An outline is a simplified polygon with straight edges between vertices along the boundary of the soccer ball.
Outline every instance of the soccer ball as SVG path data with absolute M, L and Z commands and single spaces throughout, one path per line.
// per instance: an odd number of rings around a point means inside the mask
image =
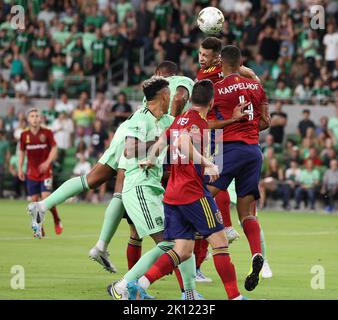
M 209 7 L 202 9 L 199 13 L 197 19 L 197 24 L 199 28 L 203 33 L 210 34 L 215 34 L 219 33 L 222 29 L 224 21 L 224 17 L 222 12 L 218 9 L 214 7 Z

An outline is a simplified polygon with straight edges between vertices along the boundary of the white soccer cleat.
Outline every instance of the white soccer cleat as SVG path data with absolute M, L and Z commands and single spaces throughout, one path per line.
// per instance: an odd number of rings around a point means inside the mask
M 114 282 L 107 287 L 107 291 L 109 295 L 113 297 L 114 300 L 129 300 L 129 294 L 127 286 L 123 286 L 119 280 L 118 282 Z
M 199 269 L 197 269 L 196 272 L 196 277 L 195 281 L 198 282 L 203 282 L 208 283 L 212 282 L 212 279 L 205 276 L 201 270 Z
M 272 271 L 268 263 L 269 262 L 265 260 L 263 265 L 262 272 L 262 278 L 271 278 L 272 276 Z
M 28 214 L 30 215 L 32 220 L 31 225 L 33 232 L 34 237 L 41 239 L 42 237 L 42 224 L 44 220 L 45 213 L 41 208 L 38 202 L 32 202 L 28 204 L 27 209 Z
M 99 250 L 95 245 L 89 252 L 89 258 L 97 262 L 102 265 L 104 269 L 108 271 L 108 272 L 115 273 L 117 272 L 117 268 L 113 265 L 109 259 L 109 252 L 107 251 L 103 251 Z
M 240 238 L 240 234 L 231 226 L 232 227 L 225 227 L 225 231 L 228 241 L 229 244 L 231 244 L 231 243 L 239 238 Z

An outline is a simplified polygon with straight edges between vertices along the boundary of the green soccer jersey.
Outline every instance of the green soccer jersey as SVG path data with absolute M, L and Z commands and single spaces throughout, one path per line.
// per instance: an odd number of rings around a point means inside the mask
M 105 48 L 106 48 L 104 40 L 100 39 L 93 41 L 92 45 L 93 63 L 102 65 L 105 64 Z
M 194 81 L 191 79 L 187 77 L 183 76 L 172 76 L 165 79 L 169 82 L 170 96 L 170 102 L 168 112 L 169 116 L 171 113 L 171 105 L 174 97 L 176 93 L 176 89 L 181 86 L 187 89 L 189 93 L 189 99 L 190 99 L 192 91 L 194 85 Z M 184 107 L 182 113 L 186 112 L 191 105 L 192 104 L 188 101 Z M 146 105 L 146 100 L 144 97 L 142 106 L 145 107 Z
M 160 119 L 155 118 L 147 107 L 143 107 L 135 112 L 131 118 L 127 122 L 127 136 L 137 138 L 140 142 L 147 143 L 145 142 L 155 141 L 155 138 L 159 137 L 173 122 L 174 118 L 168 114 L 163 115 Z M 163 160 L 167 150 L 163 150 L 161 154 L 157 159 L 155 166 L 147 170 L 139 168 L 138 162 L 143 159 L 132 158 L 126 160 L 126 168 L 123 192 L 125 192 L 137 186 L 149 186 L 164 191 L 161 182 L 163 171 Z

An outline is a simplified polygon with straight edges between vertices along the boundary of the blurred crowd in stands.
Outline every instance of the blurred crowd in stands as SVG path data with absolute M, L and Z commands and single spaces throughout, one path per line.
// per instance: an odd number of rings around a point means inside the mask
M 262 80 L 270 98 L 288 103 L 324 105 L 334 103 L 337 98 L 338 68 L 338 34 L 337 30 L 338 12 L 338 2 L 333 0 L 160 0 L 5 0 L 0 2 L 0 67 L 9 70 L 9 79 L 0 78 L 0 96 L 15 96 L 23 93 L 32 96 L 44 97 L 65 90 L 70 97 L 77 97 L 80 92 L 89 90 L 90 84 L 87 76 L 96 76 L 97 86 L 102 92 L 108 88 L 107 75 L 109 70 L 113 75 L 122 69 L 121 61 L 128 61 L 129 70 L 128 85 L 136 90 L 147 76 L 145 66 L 156 63 L 164 59 L 176 62 L 180 65 L 180 72 L 194 79 L 198 68 L 198 50 L 201 39 L 206 36 L 196 27 L 196 17 L 202 8 L 208 6 L 216 6 L 223 11 L 226 19 L 223 30 L 219 36 L 225 44 L 237 44 L 242 50 L 245 64 L 251 67 Z M 11 23 L 13 16 L 10 11 L 13 4 L 23 5 L 26 15 L 24 30 L 13 30 Z M 322 5 L 325 11 L 322 16 L 312 14 L 309 8 L 313 5 Z M 318 19 L 324 19 L 325 29 L 314 29 L 323 22 Z
M 283 209 L 291 208 L 290 200 L 294 196 L 295 202 L 292 208 L 300 208 L 304 199 L 309 209 L 314 209 L 318 200 L 324 201 L 326 211 L 334 211 L 334 200 L 337 195 L 338 110 L 335 117 L 329 118 L 311 119 L 311 106 L 337 105 L 338 97 L 338 2 L 333 0 L 172 0 L 5 0 L 0 2 L 0 97 L 4 100 L 15 96 L 15 105 L 8 104 L 6 116 L 0 119 L 0 198 L 7 178 L 13 177 L 13 187 L 16 196 L 20 196 L 20 183 L 16 176 L 17 157 L 15 150 L 21 131 L 26 127 L 25 112 L 32 105 L 31 98 L 48 98 L 48 104 L 43 112 L 43 123 L 54 131 L 59 150 L 55 170 L 59 178 L 57 184 L 63 181 L 60 175 L 82 174 L 88 171 L 109 144 L 117 126 L 131 114 L 132 109 L 128 101 L 128 93 L 140 90 L 142 81 L 151 75 L 154 66 L 165 59 L 179 63 L 180 73 L 195 79 L 198 68 L 198 49 L 201 40 L 205 37 L 196 26 L 196 16 L 204 6 L 216 6 L 222 10 L 226 20 L 220 36 L 224 44 L 236 44 L 241 48 L 245 65 L 251 67 L 261 79 L 270 100 L 276 104 L 276 109 L 272 114 L 272 126 L 262 146 L 265 159 L 260 187 L 261 194 L 260 207 L 264 208 L 271 197 L 282 200 Z M 286 104 L 306 105 L 298 127 L 299 131 L 292 135 L 284 135 L 284 129 L 287 123 L 287 115 L 281 108 Z M 325 10 L 325 29 L 312 29 L 310 5 L 322 5 Z M 13 30 L 11 8 L 15 4 L 24 6 L 26 15 L 24 30 Z M 128 86 L 118 86 L 119 93 L 108 100 L 110 84 L 119 85 L 123 79 L 124 61 L 128 62 Z M 91 96 L 91 83 L 89 77 L 96 77 L 96 96 Z M 104 186 L 99 192 L 101 199 L 106 190 Z M 114 80 L 109 80 L 108 73 L 112 74 Z

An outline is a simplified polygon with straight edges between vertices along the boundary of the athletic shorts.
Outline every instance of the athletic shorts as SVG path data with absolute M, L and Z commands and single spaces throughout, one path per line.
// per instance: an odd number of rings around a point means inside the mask
M 148 186 L 137 186 L 127 191 L 122 193 L 123 204 L 128 215 L 135 227 L 140 238 L 156 233 L 160 232 L 164 230 L 164 212 L 162 200 L 163 200 L 163 190 L 161 189 Z
M 222 216 L 214 200 L 211 196 L 206 196 L 190 204 L 182 205 L 172 205 L 164 203 L 165 224 L 164 239 L 167 240 L 183 239 L 194 240 L 197 233 L 205 238 L 216 232 L 223 230 L 224 228 Z
M 53 180 L 52 178 L 48 178 L 42 181 L 37 181 L 29 179 L 26 176 L 26 184 L 28 196 L 39 195 L 43 192 L 52 192 Z
M 113 170 L 117 171 L 118 170 L 120 161 L 122 161 L 122 158 L 124 150 L 124 141 L 116 141 L 116 143 L 113 142 L 108 149 L 106 149 L 104 153 L 98 161 L 101 164 L 110 166 Z M 123 162 L 124 164 L 124 159 Z
M 215 164 L 222 163 L 221 173 L 219 178 L 213 183 L 206 182 L 222 190 L 227 190 L 228 187 L 233 179 L 235 179 L 235 189 L 238 197 L 243 197 L 249 195 L 253 195 L 256 199 L 260 199 L 258 186 L 261 174 L 262 160 L 262 153 L 259 145 L 251 145 L 241 142 L 230 142 L 228 143 L 223 143 L 223 152 L 215 156 Z

